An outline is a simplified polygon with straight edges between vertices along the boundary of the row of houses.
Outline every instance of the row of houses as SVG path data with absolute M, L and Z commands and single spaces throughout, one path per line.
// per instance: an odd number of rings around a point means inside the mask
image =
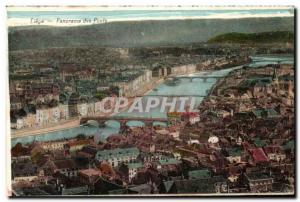
M 116 101 L 114 100 L 109 101 L 105 100 L 102 101 L 95 99 L 88 101 L 80 101 L 77 96 L 75 102 L 67 103 L 59 103 L 55 106 L 43 105 L 38 106 L 35 110 L 28 111 L 28 110 L 24 111 L 24 113 L 20 114 L 14 114 L 11 118 L 11 128 L 16 129 L 28 128 L 35 127 L 42 127 L 51 125 L 56 124 L 62 121 L 71 120 L 69 119 L 80 117 L 78 116 L 97 115 L 103 115 L 103 109 L 110 109 L 114 105 Z
M 189 160 L 194 161 L 192 157 L 181 157 L 175 158 L 173 154 L 152 152 L 154 153 L 143 153 L 136 147 L 131 147 L 120 149 L 98 150 L 94 147 L 94 155 L 95 161 L 92 165 L 90 161 L 82 162 L 80 152 L 88 152 L 85 148 L 90 147 L 92 141 L 83 143 L 86 146 L 78 147 L 73 150 L 73 156 L 66 155 L 54 158 L 46 154 L 36 163 L 29 161 L 20 160 L 13 163 L 12 168 L 13 185 L 22 188 L 25 182 L 29 184 L 35 183 L 37 188 L 42 184 L 55 182 L 54 186 L 62 186 L 65 190 L 74 191 L 82 186 L 89 186 L 88 190 L 93 191 L 92 187 L 96 184 L 98 180 L 104 180 L 106 185 L 109 187 L 103 194 L 109 194 L 109 191 L 133 188 L 139 193 L 143 193 L 139 188 L 145 188 L 150 185 L 155 187 L 156 192 L 169 194 L 174 193 L 180 193 L 184 194 L 191 193 L 201 194 L 210 193 L 223 193 L 223 194 L 235 192 L 237 188 L 232 188 L 232 184 L 237 183 L 235 176 L 239 176 L 243 181 L 243 186 L 241 190 L 253 192 L 268 192 L 276 189 L 276 175 L 251 167 L 242 173 L 243 163 L 238 161 L 230 163 L 228 167 L 228 179 L 222 175 L 216 175 L 214 170 L 209 167 L 205 168 L 197 166 L 188 170 L 183 174 L 181 169 L 184 164 L 189 166 Z M 267 147 L 264 151 L 260 149 L 251 150 L 252 155 L 254 160 L 262 165 L 270 160 L 264 153 L 268 151 Z M 111 188 L 111 185 L 116 183 L 116 180 L 120 174 L 128 179 L 120 183 L 118 187 Z M 71 179 L 75 179 L 80 185 L 69 186 L 64 182 L 64 178 Z M 229 152 L 231 156 L 240 155 L 238 151 Z M 160 158 L 142 158 L 149 155 L 160 156 Z M 55 148 L 60 149 L 66 146 L 50 147 L 53 153 Z M 64 141 L 60 141 L 60 145 L 66 145 Z M 269 166 L 262 166 L 263 170 Z M 162 178 L 157 177 L 158 172 Z M 148 189 L 150 195 L 152 189 Z M 131 185 L 124 184 L 125 181 Z M 68 192 L 61 192 L 62 195 Z M 95 168 L 93 164 L 98 165 Z M 204 158 L 199 162 L 203 162 Z M 49 149 L 49 147 L 44 148 Z
M 153 81 L 152 75 L 152 71 L 148 70 L 142 70 L 144 71 L 138 73 L 135 75 L 134 76 L 130 75 L 127 76 L 122 79 L 122 77 L 119 79 L 114 79 L 114 80 L 110 82 L 110 85 L 119 87 L 119 96 L 130 97 L 135 97 L 135 96 L 143 94 L 143 91 L 149 87 Z

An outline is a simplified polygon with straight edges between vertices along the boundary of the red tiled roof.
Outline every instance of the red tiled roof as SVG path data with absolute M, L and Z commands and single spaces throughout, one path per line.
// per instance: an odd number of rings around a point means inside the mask
M 192 117 L 199 116 L 199 114 L 195 112 L 182 112 L 181 115 L 184 116 Z
M 88 140 L 79 140 L 77 141 L 69 142 L 68 144 L 70 147 L 80 145 L 84 145 L 89 144 L 90 141 Z
M 251 152 L 253 159 L 256 163 L 267 162 L 269 161 L 268 157 L 267 157 L 262 148 L 258 148 L 256 149 L 252 149 Z
M 84 170 L 80 170 L 80 173 L 87 176 L 93 176 L 94 175 L 101 176 L 101 171 L 96 169 L 82 169 Z

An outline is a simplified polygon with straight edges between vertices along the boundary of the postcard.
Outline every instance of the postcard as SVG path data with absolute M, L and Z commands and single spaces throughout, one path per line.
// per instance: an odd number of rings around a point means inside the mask
M 174 197 L 193 196 L 197 197 L 270 196 L 295 196 L 296 173 L 295 134 L 295 8 L 291 6 L 188 6 L 7 6 L 9 94 L 9 131 L 7 135 L 9 146 L 8 192 L 11 197 Z

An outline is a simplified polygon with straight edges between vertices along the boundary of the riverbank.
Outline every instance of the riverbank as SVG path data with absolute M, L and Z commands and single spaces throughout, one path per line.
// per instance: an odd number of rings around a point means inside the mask
M 14 138 L 31 136 L 44 134 L 46 133 L 53 132 L 66 129 L 74 128 L 79 126 L 80 124 L 80 119 L 78 118 L 76 119 L 75 119 L 63 121 L 57 124 L 45 127 L 39 128 L 29 128 L 17 130 L 11 130 L 11 136 L 12 140 Z
M 101 129 L 97 128 L 81 127 L 81 126 L 77 129 L 76 125 L 72 125 L 70 130 L 65 130 L 69 127 L 67 123 L 65 126 L 55 127 L 51 128 L 51 130 L 48 129 L 36 130 L 33 133 L 32 129 L 26 130 L 27 134 L 23 133 L 19 133 L 18 136 L 12 136 L 16 141 L 29 143 L 34 138 L 26 138 L 26 136 L 39 136 L 38 139 L 40 141 L 45 141 L 68 137 L 68 138 L 73 137 L 74 134 L 83 133 L 91 135 L 97 132 L 103 136 L 107 137 L 111 134 L 116 134 L 118 131 L 118 126 L 112 124 L 109 126 Z M 212 91 L 217 90 L 214 86 L 218 86 L 222 79 L 218 79 L 215 83 L 213 80 L 214 85 L 209 82 L 205 82 L 201 80 L 197 79 L 192 82 L 183 82 L 177 86 L 158 85 L 164 82 L 164 78 L 156 79 L 156 82 L 153 88 L 157 88 L 158 90 L 152 93 L 166 96 L 174 94 L 185 95 L 193 95 L 196 91 L 200 96 L 205 94 L 209 95 L 213 94 Z M 233 69 L 238 68 L 236 67 L 219 70 L 205 71 L 205 75 L 210 76 L 225 76 Z M 138 115 L 140 116 L 147 117 L 151 116 L 156 117 L 160 117 L 159 110 L 154 110 L 149 113 L 142 113 Z M 265 61 L 266 64 L 271 62 L 276 62 L 281 58 L 271 58 L 271 59 L 263 57 L 264 58 L 258 58 L 262 61 Z M 150 85 L 147 90 L 147 92 L 145 87 L 144 94 L 152 94 Z M 210 96 L 206 96 L 203 100 L 199 98 L 202 102 Z M 109 115 L 115 115 L 119 113 L 117 113 Z M 202 72 L 201 70 L 196 73 Z M 199 106 L 198 102 L 196 106 Z M 122 109 L 123 111 L 127 109 Z M 132 114 L 133 116 L 137 114 Z
M 153 89 L 159 85 L 164 82 L 164 78 L 159 78 L 155 79 L 154 81 L 152 81 L 143 87 L 140 88 L 137 93 L 137 97 L 141 97 L 147 94 L 153 90 Z
M 71 128 L 78 127 L 80 124 L 78 120 L 80 119 L 79 117 L 77 121 L 71 120 L 64 121 L 51 125 L 40 128 L 26 128 L 12 131 L 11 134 L 11 138 L 22 137 L 37 135 L 48 133 Z M 156 87 L 158 86 L 165 81 L 165 77 L 159 77 L 157 78 L 152 80 L 146 84 L 143 85 L 139 87 L 139 89 L 136 93 L 138 98 L 148 94 L 150 92 Z M 94 115 L 101 116 L 113 116 L 128 109 L 134 101 L 133 97 L 128 99 L 129 102 L 127 106 L 117 112 L 111 111 L 113 112 L 96 114 Z M 195 73 L 201 73 L 202 71 L 197 70 L 195 65 L 195 67 L 193 71 L 187 72 L 186 73 L 194 74 Z M 181 74 L 174 74 L 177 76 L 183 75 Z M 187 74 L 182 74 L 185 75 Z M 114 102 L 113 105 L 115 104 Z
M 30 136 L 41 135 L 48 133 L 74 128 L 79 127 L 80 125 L 80 117 L 78 117 L 78 118 L 70 120 L 62 121 L 58 123 L 51 125 L 39 128 L 27 128 L 16 130 L 11 130 L 11 139 Z M 161 78 L 154 81 L 147 88 L 143 88 L 141 92 L 142 94 L 141 96 L 146 94 L 150 92 L 152 89 L 161 84 L 161 83 L 165 80 Z M 130 107 L 134 100 L 134 98 L 129 98 L 128 100 L 129 102 L 128 107 L 124 108 L 117 112 L 112 111 L 111 113 L 100 114 L 96 114 L 96 115 L 101 116 L 112 116 L 116 115 L 121 112 L 126 110 Z

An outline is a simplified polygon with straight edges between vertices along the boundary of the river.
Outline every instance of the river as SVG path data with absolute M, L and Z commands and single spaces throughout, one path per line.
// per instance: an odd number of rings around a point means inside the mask
M 11 141 L 12 146 L 19 142 L 24 143 L 22 144 L 30 143 L 34 141 L 48 141 L 61 139 L 66 138 L 71 138 L 75 137 L 79 134 L 91 135 L 95 135 L 96 139 L 103 141 L 110 135 L 119 133 L 119 123 L 115 121 L 107 121 L 105 128 L 100 128 L 92 126 L 81 126 L 69 129 L 31 136 L 14 138 Z M 155 91 L 154 89 L 148 93 L 141 99 L 144 104 L 148 96 L 152 96 L 163 95 L 167 97 L 169 95 L 187 96 L 191 96 L 200 95 L 195 97 L 196 105 L 199 105 L 203 99 L 202 95 L 207 95 L 207 93 L 212 87 L 216 83 L 217 79 L 213 78 L 210 78 L 205 81 L 202 79 L 193 79 L 192 83 L 189 79 L 182 79 L 178 85 L 174 86 L 170 86 L 163 83 L 157 86 Z M 252 59 L 253 61 L 249 66 L 254 68 L 262 65 L 271 64 L 277 64 L 279 60 L 281 64 L 293 64 L 295 59 L 291 56 L 283 55 L 285 56 L 253 56 Z M 134 112 L 130 113 L 126 111 L 118 113 L 114 116 L 147 117 L 166 117 L 166 113 L 160 111 L 160 107 L 151 110 L 147 113 Z M 229 72 L 243 66 L 238 66 L 234 67 L 221 70 L 207 71 L 186 75 L 191 76 L 200 75 L 209 77 L 214 76 L 226 76 Z M 131 121 L 127 123 L 130 126 L 142 126 L 144 123 L 137 121 Z M 153 123 L 156 124 L 164 124 L 160 123 Z

